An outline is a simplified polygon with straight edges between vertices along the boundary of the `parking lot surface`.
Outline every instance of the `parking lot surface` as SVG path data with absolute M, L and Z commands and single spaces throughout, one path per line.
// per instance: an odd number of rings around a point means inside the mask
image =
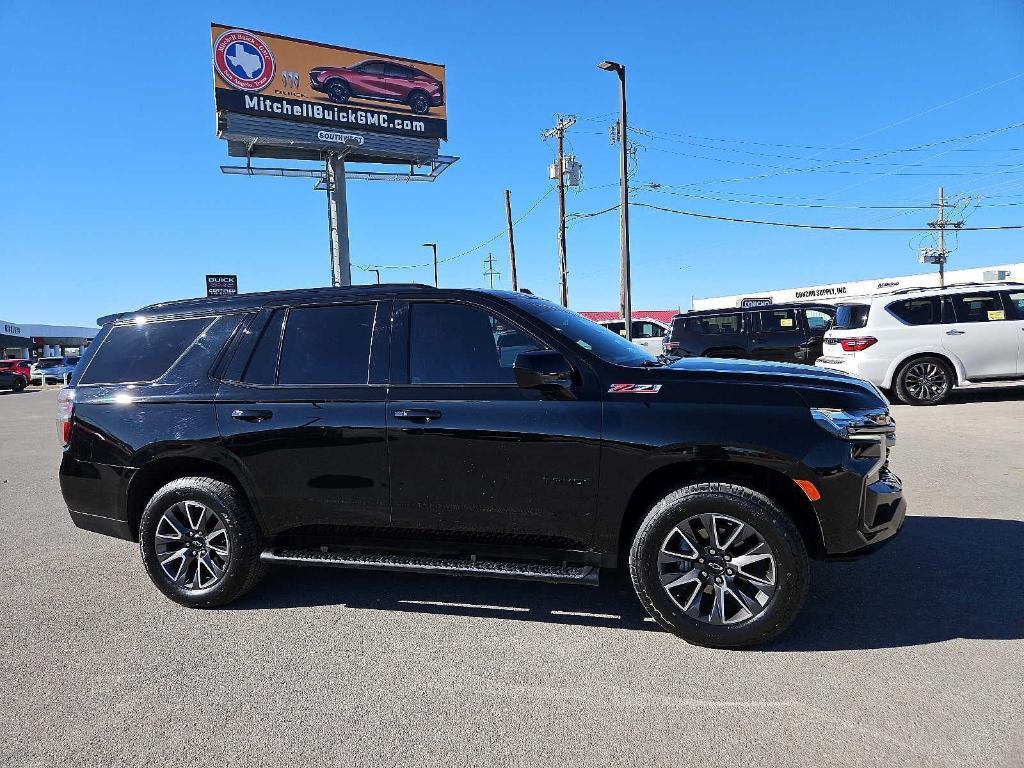
M 772 645 L 752 651 L 716 651 L 689 646 L 649 622 L 627 585 L 613 577 L 597 588 L 320 569 L 276 568 L 252 594 L 226 609 L 193 612 L 168 601 L 148 582 L 135 545 L 77 530 L 70 522 L 57 485 L 58 444 L 53 420 L 55 388 L 0 395 L 0 766 L 111 765 L 589 765 L 928 766 L 1024 766 L 1024 389 L 991 389 L 960 393 L 947 405 L 929 408 L 894 407 L 900 435 L 892 465 L 905 481 L 912 516 L 894 543 L 858 563 L 813 564 L 809 600 L 794 626 Z

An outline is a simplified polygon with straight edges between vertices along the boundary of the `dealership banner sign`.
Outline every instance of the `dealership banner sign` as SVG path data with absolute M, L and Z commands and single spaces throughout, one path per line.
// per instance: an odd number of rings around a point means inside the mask
M 445 66 L 220 25 L 212 24 L 211 33 L 216 109 L 325 126 L 341 131 L 352 130 L 418 137 L 447 139 Z

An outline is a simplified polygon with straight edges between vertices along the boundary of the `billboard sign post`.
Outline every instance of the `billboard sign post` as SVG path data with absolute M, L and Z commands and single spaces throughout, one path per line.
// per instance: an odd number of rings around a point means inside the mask
M 208 275 L 206 277 L 207 297 L 220 296 L 230 296 L 237 295 L 238 289 L 237 275 Z
M 447 140 L 446 74 L 444 65 L 309 41 L 214 23 L 211 27 L 212 62 L 218 137 L 226 140 L 229 156 L 247 158 L 245 167 L 222 167 L 223 172 L 285 177 L 309 175 L 319 179 L 313 189 L 326 190 L 332 286 L 351 285 L 346 178 L 432 181 L 459 158 L 439 154 L 440 141 Z M 320 169 L 259 167 L 252 164 L 253 157 L 319 162 Z M 389 164 L 387 171 L 346 170 L 346 164 Z M 416 171 L 429 166 L 430 173 Z

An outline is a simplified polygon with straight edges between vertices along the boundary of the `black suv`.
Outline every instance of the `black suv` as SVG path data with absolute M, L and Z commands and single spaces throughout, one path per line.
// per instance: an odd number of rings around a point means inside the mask
M 147 572 L 163 594 L 187 606 L 212 607 L 234 600 L 254 586 L 267 563 L 281 562 L 594 584 L 600 569 L 625 565 L 642 603 L 660 624 L 693 643 L 733 648 L 762 642 L 783 630 L 799 610 L 808 587 L 808 558 L 851 557 L 895 535 L 905 516 L 901 486 L 886 464 L 894 428 L 885 401 L 873 386 L 842 373 L 796 366 L 688 360 L 666 367 L 627 340 L 551 302 L 526 294 L 383 285 L 218 297 L 160 304 L 98 321 L 103 327 L 59 399 L 58 424 L 64 448 L 59 481 L 73 521 L 81 528 L 139 542 Z
M 779 304 L 752 308 L 693 311 L 674 316 L 670 334 L 666 334 L 663 355 L 671 360 L 689 357 L 716 357 L 813 364 L 822 353 L 824 333 L 832 326 L 836 311 L 836 306 L 821 304 Z

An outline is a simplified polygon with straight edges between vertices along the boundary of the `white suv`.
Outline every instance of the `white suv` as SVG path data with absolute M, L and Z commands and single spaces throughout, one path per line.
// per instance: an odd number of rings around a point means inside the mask
M 954 387 L 982 382 L 1024 380 L 1024 283 L 954 285 L 940 289 L 909 289 L 875 297 L 864 303 L 839 304 L 834 326 L 825 334 L 823 353 L 815 365 L 844 371 L 866 379 L 910 405 L 933 405 L 944 401 Z

